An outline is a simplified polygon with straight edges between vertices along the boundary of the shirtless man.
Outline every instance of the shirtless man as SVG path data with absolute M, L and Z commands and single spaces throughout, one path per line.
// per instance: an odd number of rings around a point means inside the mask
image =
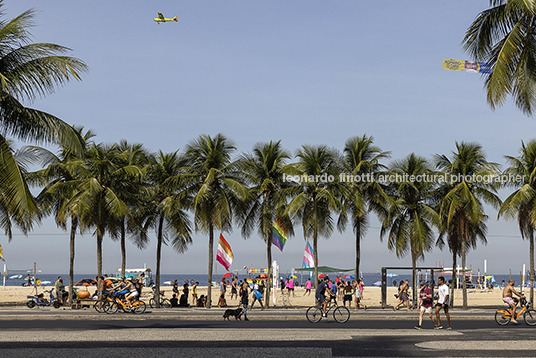
M 509 305 L 511 309 L 512 313 L 512 317 L 511 322 L 515 323 L 515 324 L 519 323 L 515 320 L 516 316 L 516 312 L 517 304 L 519 300 L 511 295 L 513 293 L 521 298 L 525 298 L 523 294 L 517 292 L 514 288 L 515 281 L 511 278 L 508 283 L 503 290 L 503 301 Z

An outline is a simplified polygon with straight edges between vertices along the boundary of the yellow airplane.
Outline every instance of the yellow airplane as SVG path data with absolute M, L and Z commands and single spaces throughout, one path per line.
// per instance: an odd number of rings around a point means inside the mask
M 159 24 L 161 22 L 168 22 L 173 21 L 178 22 L 178 18 L 177 17 L 171 18 L 165 18 L 162 13 L 158 13 L 158 18 L 153 18 L 155 19 L 153 20 Z

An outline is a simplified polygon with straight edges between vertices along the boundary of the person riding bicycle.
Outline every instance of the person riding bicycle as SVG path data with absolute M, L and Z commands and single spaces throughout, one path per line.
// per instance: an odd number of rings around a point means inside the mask
M 315 295 L 316 300 L 317 300 L 322 304 L 323 308 L 323 312 L 322 317 L 325 318 L 327 317 L 326 312 L 327 303 L 330 301 L 332 296 L 334 296 L 334 295 L 328 285 L 329 280 L 329 276 L 325 276 L 323 282 L 321 282 L 316 290 Z M 326 291 L 327 293 L 328 291 L 329 295 L 327 298 L 325 295 Z
M 521 298 L 525 297 L 522 293 L 518 293 L 514 288 L 515 280 L 511 279 L 510 279 L 507 284 L 503 290 L 503 302 L 507 303 L 510 307 L 511 308 L 512 316 L 511 322 L 515 323 L 515 324 L 519 323 L 515 320 L 516 316 L 515 314 L 516 312 L 517 304 L 519 300 L 511 295 L 513 293 Z

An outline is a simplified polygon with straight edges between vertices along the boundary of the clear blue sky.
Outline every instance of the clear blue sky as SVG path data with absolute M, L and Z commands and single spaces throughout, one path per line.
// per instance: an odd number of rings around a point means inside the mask
M 483 145 L 489 160 L 504 164 L 504 155 L 516 155 L 522 141 L 534 138 L 536 120 L 525 116 L 509 102 L 494 112 L 487 105 L 481 76 L 477 74 L 442 70 L 442 58 L 468 59 L 460 45 L 466 29 L 478 13 L 488 7 L 488 0 L 415 1 L 305 0 L 269 0 L 135 1 L 5 0 L 5 18 L 11 18 L 30 8 L 38 10 L 33 34 L 36 42 L 52 42 L 73 48 L 72 55 L 83 59 L 91 69 L 81 82 L 72 82 L 46 98 L 27 105 L 55 114 L 66 121 L 95 131 L 99 142 L 116 142 L 122 139 L 143 143 L 152 150 L 175 151 L 200 134 L 223 133 L 235 141 L 240 151 L 249 151 L 256 142 L 279 140 L 292 152 L 304 144 L 325 144 L 340 149 L 349 137 L 362 134 L 373 135 L 378 146 L 392 152 L 393 159 L 400 159 L 412 152 L 429 157 L 436 153 L 449 154 L 457 141 L 474 141 Z M 68 234 L 60 232 L 49 219 L 27 237 L 16 235 L 11 243 L 0 237 L 9 269 L 30 268 L 35 260 L 46 273 L 68 272 Z M 497 273 L 520 272 L 522 263 L 528 263 L 528 243 L 521 240 L 516 223 L 496 220 L 497 212 L 490 209 L 488 245 L 469 253 L 468 263 L 483 270 L 483 260 L 488 259 L 488 271 Z M 206 273 L 208 260 L 207 237 L 195 234 L 194 243 L 186 254 L 176 254 L 167 246 L 164 250 L 162 272 L 167 273 Z M 362 246 L 362 271 L 373 272 L 390 265 L 411 266 L 410 256 L 398 260 L 379 239 L 378 223 L 373 221 Z M 355 240 L 350 230 L 319 241 L 319 264 L 353 268 Z M 257 236 L 244 240 L 236 230 L 226 236 L 235 254 L 234 270 L 243 266 L 262 266 L 265 255 L 264 243 Z M 91 273 L 96 271 L 95 239 L 87 234 L 77 240 L 76 273 Z M 288 241 L 283 254 L 274 247 L 274 255 L 283 270 L 301 266 L 305 243 L 302 234 Z M 128 245 L 128 267 L 155 266 L 155 241 L 143 252 Z M 105 238 L 104 270 L 111 272 L 120 266 L 119 244 Z M 451 253 L 434 249 L 421 265 L 434 266 L 439 261 L 451 266 Z M 156 24 L 153 20 L 158 11 L 169 17 L 178 16 L 179 23 Z

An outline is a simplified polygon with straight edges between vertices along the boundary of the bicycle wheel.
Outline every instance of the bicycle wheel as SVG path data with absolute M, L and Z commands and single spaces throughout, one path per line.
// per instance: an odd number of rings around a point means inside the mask
M 535 326 L 536 324 L 536 310 L 532 309 L 528 309 L 524 314 L 524 316 L 523 317 L 526 324 L 531 326 Z
M 349 308 L 338 306 L 340 307 L 335 308 L 333 314 L 333 318 L 339 323 L 345 323 L 349 320 L 350 316 L 350 311 L 347 309 Z
M 309 322 L 314 323 L 318 323 L 322 318 L 322 309 L 318 307 L 314 306 L 308 309 L 306 313 L 306 316 Z
M 95 303 L 94 308 L 98 313 L 105 313 L 106 311 L 106 307 L 109 301 L 105 299 L 101 299 Z
M 509 311 L 504 309 L 500 309 L 496 311 L 495 316 L 495 321 L 500 325 L 506 325 L 510 322 L 511 318 L 511 315 Z
M 150 308 L 154 309 L 156 305 L 155 306 L 155 302 L 154 298 L 152 298 L 149 300 L 149 304 Z
M 168 309 L 172 307 L 171 302 L 170 303 L 169 299 L 162 299 L 161 303 L 160 304 L 161 308 Z
M 110 301 L 107 301 L 109 302 L 104 304 L 104 309 L 107 314 L 114 314 L 119 310 L 119 306 L 118 303 Z
M 145 312 L 146 308 L 146 304 L 142 301 L 136 301 L 132 303 L 131 312 L 135 313 L 136 314 L 141 314 Z

